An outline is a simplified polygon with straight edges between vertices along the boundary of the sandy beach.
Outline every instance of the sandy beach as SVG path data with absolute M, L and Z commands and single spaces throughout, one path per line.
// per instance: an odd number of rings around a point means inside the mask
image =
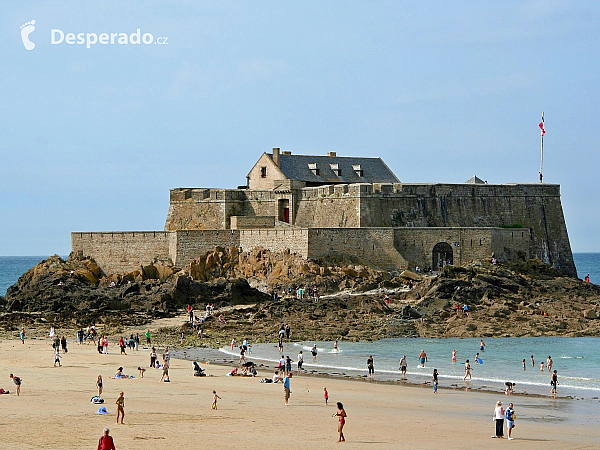
M 282 384 L 260 384 L 259 378 L 272 376 L 271 371 L 259 371 L 259 377 L 226 377 L 229 367 L 200 363 L 213 377 L 194 377 L 190 361 L 171 359 L 171 383 L 160 383 L 161 370 L 149 369 L 149 349 L 120 356 L 118 346 L 112 341 L 108 355 L 99 355 L 94 345 L 78 345 L 71 339 L 68 354 L 61 354 L 63 367 L 53 367 L 54 356 L 49 339 L 27 339 L 24 345 L 18 340 L 5 340 L 0 343 L 0 355 L 3 365 L 0 387 L 11 391 L 11 395 L 0 395 L 0 407 L 2 412 L 0 448 L 21 449 L 46 448 L 95 448 L 104 427 L 109 427 L 118 449 L 177 448 L 230 448 L 241 447 L 264 448 L 283 445 L 293 448 L 333 448 L 341 445 L 348 448 L 441 448 L 492 448 L 509 445 L 519 448 L 598 448 L 600 441 L 596 418 L 577 408 L 577 401 L 562 399 L 557 400 L 442 389 L 435 396 L 430 388 L 391 385 L 348 380 L 327 379 L 304 375 L 292 377 L 290 406 L 285 407 Z M 509 398 L 515 405 L 517 417 L 514 441 L 491 439 L 494 429 L 492 418 L 494 404 L 499 399 L 507 405 Z M 335 401 L 343 402 L 348 416 L 345 429 L 346 443 L 337 444 L 337 419 L 330 417 L 336 410 Z M 98 407 L 89 401 L 96 392 L 95 382 L 99 373 L 104 379 L 104 399 L 109 415 L 96 415 Z M 125 425 L 115 424 L 115 401 L 121 389 L 125 394 Z M 119 365 L 123 366 L 126 374 L 135 375 L 134 379 L 111 379 Z M 17 398 L 10 372 L 23 379 L 21 395 Z M 216 411 L 211 409 L 213 388 L 221 398 Z M 323 385 L 330 391 L 329 407 L 323 404 Z M 138 377 L 137 366 L 148 368 L 143 379 Z

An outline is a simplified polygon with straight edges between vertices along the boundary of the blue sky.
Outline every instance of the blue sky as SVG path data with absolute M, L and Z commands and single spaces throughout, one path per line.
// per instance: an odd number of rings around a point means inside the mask
M 599 3 L 595 1 L 411 2 L 359 1 L 250 2 L 181 0 L 176 2 L 140 1 L 29 1 L 0 3 L 0 209 L 0 255 L 40 255 L 70 252 L 70 231 L 162 230 L 168 207 L 168 189 L 176 187 L 234 187 L 245 183 L 245 176 L 260 154 L 276 146 L 296 153 L 381 156 L 403 182 L 463 182 L 475 174 L 491 183 L 536 182 L 539 168 L 539 123 L 541 111 L 546 115 L 544 181 L 560 184 L 564 211 L 573 251 L 600 251 L 600 208 L 595 116 L 599 89 Z M 65 33 L 134 33 L 138 29 L 156 38 L 167 37 L 167 44 L 87 45 L 51 44 L 51 29 L 60 29 Z M 23 46 L 19 27 L 33 19 L 37 22 L 29 37 L 36 46 L 29 52 Z

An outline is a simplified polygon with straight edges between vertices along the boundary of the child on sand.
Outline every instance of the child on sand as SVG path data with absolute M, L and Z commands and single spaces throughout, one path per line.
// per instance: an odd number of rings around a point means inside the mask
M 16 395 L 19 396 L 20 394 L 20 388 L 22 383 L 22 379 L 20 377 L 16 376 L 15 376 L 11 373 L 9 376 L 13 381 L 16 386 Z
M 213 399 L 212 408 L 213 410 L 217 410 L 217 400 L 222 398 L 218 396 L 215 390 L 213 390 Z
M 343 428 L 345 424 L 345 419 L 347 415 L 341 402 L 337 402 L 337 412 L 331 416 L 334 417 L 339 417 L 338 428 L 339 437 L 338 442 L 344 442 L 345 440 L 343 433 Z
M 117 406 L 117 411 L 116 422 L 118 425 L 119 421 L 119 416 L 121 416 L 121 424 L 123 424 L 124 414 L 124 393 L 120 391 L 120 394 L 118 398 L 115 403 Z
M 437 369 L 434 369 L 433 374 L 433 391 L 435 395 L 437 393 L 438 385 L 438 373 Z
M 56 367 L 57 362 L 60 368 L 61 367 L 60 356 L 60 355 L 58 350 L 55 350 L 55 354 L 54 367 Z
M 326 387 L 323 388 L 324 392 L 324 395 L 325 405 L 329 404 L 328 403 L 328 399 L 329 397 L 328 392 Z
M 100 397 L 102 393 L 103 389 L 103 381 L 101 375 L 98 375 L 97 381 L 96 385 L 98 390 L 98 396 Z
M 144 373 L 146 370 L 146 369 L 139 366 L 138 367 L 139 374 L 141 378 L 144 378 Z

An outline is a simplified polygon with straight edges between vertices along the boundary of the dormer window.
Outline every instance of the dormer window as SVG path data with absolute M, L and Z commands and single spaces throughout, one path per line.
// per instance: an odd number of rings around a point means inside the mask
M 317 164 L 315 163 L 309 163 L 308 166 L 309 170 L 315 175 L 320 175 L 320 171 L 318 167 L 317 169 Z
M 362 177 L 364 177 L 364 172 L 361 168 L 361 165 L 353 165 L 353 169 L 357 176 Z
M 340 169 L 338 164 L 330 164 L 330 167 L 332 171 L 333 171 L 335 175 L 340 176 L 342 175 L 342 170 Z
M 266 178 L 267 176 L 267 167 L 261 167 L 260 170 L 261 176 L 260 174 L 261 178 Z

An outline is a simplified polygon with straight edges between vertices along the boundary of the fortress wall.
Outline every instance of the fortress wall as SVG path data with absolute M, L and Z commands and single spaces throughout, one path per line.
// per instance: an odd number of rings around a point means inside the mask
M 529 236 L 530 230 L 522 228 L 518 230 L 494 228 L 426 228 L 411 227 L 394 229 L 395 235 L 395 240 L 394 244 L 400 254 L 407 260 L 409 268 L 413 269 L 417 266 L 436 269 L 433 265 L 433 247 L 443 241 L 451 246 L 453 254 L 453 261 L 455 265 L 462 265 L 477 260 L 489 260 L 493 252 L 499 261 L 505 261 L 514 257 L 527 257 L 529 252 Z
M 275 216 L 230 216 L 230 229 L 240 229 L 263 228 L 275 228 Z
M 308 245 L 309 234 L 307 229 L 295 228 L 278 228 L 276 229 L 262 229 L 240 230 L 240 246 L 243 251 L 249 251 L 253 248 L 260 247 L 276 252 L 282 252 L 288 250 L 292 253 L 295 253 L 308 259 Z
M 296 207 L 295 221 L 294 224 L 298 226 L 317 228 L 342 227 L 346 228 L 359 227 L 360 195 L 360 185 L 345 185 L 335 185 L 313 188 L 306 188 L 301 190 L 299 196 Z
M 342 229 L 318 228 L 309 230 L 309 257 L 313 259 L 320 258 L 334 258 L 349 259 L 358 263 L 381 269 L 390 270 L 406 267 L 407 262 L 398 252 L 394 246 L 394 230 L 390 228 L 346 228 Z
M 138 231 L 134 232 L 71 232 L 72 251 L 94 258 L 100 267 L 106 274 L 131 272 L 137 269 L 142 265 L 146 265 L 154 261 L 154 259 L 169 260 L 169 241 L 171 233 L 162 231 Z
M 175 245 L 171 247 L 171 258 L 174 264 L 178 267 L 183 267 L 195 259 L 210 251 L 213 251 L 217 246 L 224 247 L 239 247 L 240 243 L 240 232 L 237 230 L 180 230 L 173 233 Z
M 531 241 L 530 254 L 570 275 L 576 274 L 561 203 L 559 186 L 542 184 L 497 185 L 441 184 L 404 184 L 400 186 L 394 185 L 393 194 L 373 194 L 369 187 L 361 199 L 361 226 L 374 227 L 388 226 L 397 227 L 495 227 L 518 224 L 531 229 L 530 239 Z
M 204 189 L 196 189 L 179 188 L 170 190 L 170 204 L 164 231 L 210 229 L 224 229 L 229 228 L 229 216 L 234 215 L 244 215 L 246 195 L 244 190 Z

